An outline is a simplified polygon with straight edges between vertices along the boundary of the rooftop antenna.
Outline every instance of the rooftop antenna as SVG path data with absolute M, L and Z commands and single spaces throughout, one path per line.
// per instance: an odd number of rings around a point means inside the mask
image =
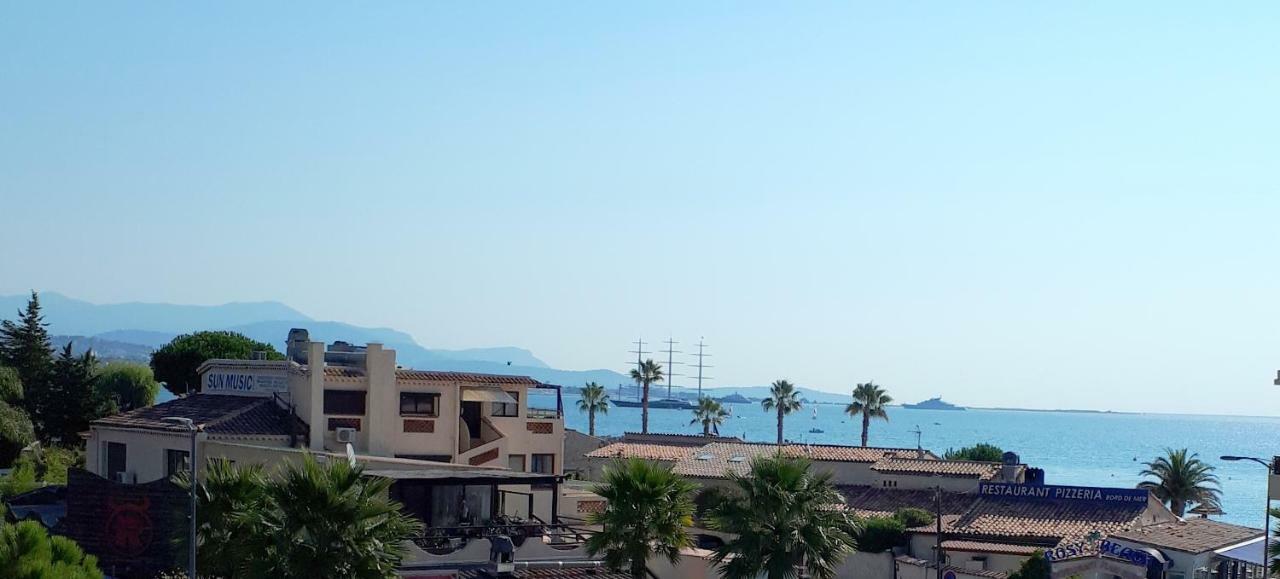
M 682 375 L 674 372 L 674 365 L 673 354 L 683 352 L 674 350 L 672 346 L 679 344 L 670 337 L 664 342 L 669 347 L 662 352 L 668 353 L 668 360 L 666 376 L 666 380 L 668 383 L 668 388 L 667 399 L 672 398 L 672 390 L 674 381 L 672 377 Z
M 704 379 L 712 379 L 708 376 L 704 376 L 703 369 L 713 367 L 705 364 L 704 363 L 704 358 L 712 356 L 704 352 L 705 344 L 702 337 L 700 337 L 698 345 L 698 352 L 692 355 L 696 356 L 698 360 L 697 365 L 697 385 L 699 398 L 702 398 L 702 383 Z
M 645 342 L 639 337 L 636 342 L 633 342 L 637 349 L 629 352 L 630 353 L 636 353 L 636 370 L 640 372 L 643 361 L 643 355 L 652 353 L 643 349 Z M 640 391 L 636 391 L 638 400 L 640 396 Z
M 922 431 L 919 425 L 916 425 L 915 430 L 908 432 L 914 433 L 917 437 L 917 450 L 922 453 L 922 442 L 921 444 Z

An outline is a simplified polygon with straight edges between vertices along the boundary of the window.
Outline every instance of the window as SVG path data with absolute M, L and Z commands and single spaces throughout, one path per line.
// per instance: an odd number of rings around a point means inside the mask
M 104 450 L 105 458 L 105 469 L 107 477 L 112 480 L 116 480 L 118 474 L 126 471 L 127 457 L 127 447 L 125 444 L 116 442 L 106 442 Z
M 545 474 L 554 474 L 555 470 L 555 454 L 531 454 L 531 467 L 530 472 Z
M 366 413 L 366 392 L 360 391 L 326 390 L 324 391 L 323 408 L 324 414 L 335 415 L 350 415 L 361 416 Z
M 495 417 L 518 417 L 519 413 L 519 392 L 507 392 L 515 401 L 511 403 L 496 402 L 492 403 L 491 415 Z
M 509 455 L 509 469 L 516 472 L 525 472 L 525 465 L 526 457 L 523 455 Z
M 185 472 L 189 471 L 189 451 L 169 449 L 165 449 L 165 477 L 171 477 L 180 472 Z
M 400 400 L 400 415 L 429 416 L 434 417 L 438 416 L 439 399 L 440 395 L 437 393 L 407 393 L 401 393 Z

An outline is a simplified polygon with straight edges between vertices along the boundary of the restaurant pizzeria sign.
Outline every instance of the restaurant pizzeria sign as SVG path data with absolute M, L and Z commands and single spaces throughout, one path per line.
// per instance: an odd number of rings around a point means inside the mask
M 1011 498 L 1033 500 L 1077 501 L 1082 502 L 1116 504 L 1125 504 L 1146 503 L 1148 499 L 1148 491 L 1144 489 L 1136 489 L 1017 484 L 997 483 L 982 483 L 979 488 L 979 496 L 990 497 Z

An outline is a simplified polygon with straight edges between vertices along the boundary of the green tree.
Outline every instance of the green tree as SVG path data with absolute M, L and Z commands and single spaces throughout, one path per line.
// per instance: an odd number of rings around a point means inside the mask
M 881 387 L 871 382 L 857 384 L 852 393 L 852 402 L 846 406 L 845 412 L 852 417 L 861 419 L 861 446 L 867 447 L 868 441 L 870 422 L 873 417 L 888 421 L 886 408 L 893 400 Z
M 11 368 L 0 366 L 0 467 L 8 467 L 16 459 L 23 448 L 35 441 L 34 426 L 23 406 L 23 388 L 17 372 Z
M 56 397 L 48 395 L 54 365 L 52 348 L 37 293 L 33 291 L 25 309 L 18 312 L 18 321 L 5 320 L 0 323 L 0 365 L 12 368 L 16 371 L 25 393 L 24 406 L 37 432 L 43 436 L 45 412 L 60 402 Z
M 1037 550 L 1025 561 L 1021 565 L 1018 570 L 1010 574 L 1008 579 L 1050 579 L 1051 575 L 1051 570 L 1050 565 L 1042 550 Z
M 893 517 L 902 522 L 906 528 L 915 528 L 924 526 L 934 522 L 935 518 L 933 513 L 925 509 L 908 507 L 909 508 L 901 508 L 894 512 Z
M 96 383 L 99 396 L 111 402 L 116 411 L 123 412 L 153 405 L 160 387 L 154 376 L 152 369 L 146 365 L 122 361 L 111 361 L 99 370 Z
M 110 404 L 96 389 L 97 361 L 90 350 L 79 356 L 74 355 L 72 343 L 67 343 L 54 363 L 51 387 L 45 392 L 51 399 L 42 405 L 45 409 L 41 437 L 45 439 L 57 439 L 67 443 L 77 441 L 80 432 L 88 430 L 90 422 L 110 413 Z
M 605 470 L 603 483 L 594 487 L 592 491 L 607 501 L 605 509 L 588 517 L 589 524 L 604 526 L 587 540 L 587 548 L 590 555 L 604 554 L 604 561 L 610 568 L 628 571 L 633 578 L 658 577 L 647 566 L 648 559 L 657 556 L 664 557 L 674 564 L 678 562 L 680 549 L 691 545 L 692 541 L 685 528 L 692 524 L 693 503 L 691 497 L 696 486 L 665 468 L 636 459 L 618 462 Z
M 42 525 L 32 521 L 25 521 L 14 524 L 6 524 L 0 517 L 0 569 L 5 570 L 5 579 L 103 579 L 103 574 L 98 567 L 96 557 L 87 554 L 74 542 L 62 536 L 50 536 Z
M 392 579 L 403 557 L 403 542 L 422 532 L 422 524 L 402 511 L 400 504 L 388 498 L 390 479 L 363 476 L 363 468 L 338 459 L 321 465 L 308 454 L 300 464 L 290 464 L 277 479 L 266 478 L 259 467 L 247 467 L 242 471 L 227 463 L 211 462 L 196 496 L 204 508 L 197 511 L 198 536 L 201 546 L 198 562 L 207 563 L 206 568 L 232 578 L 310 579 L 316 577 L 339 577 L 359 579 Z M 187 485 L 184 475 L 177 477 L 181 485 Z
M 167 344 L 152 353 L 150 363 L 155 379 L 163 383 L 166 389 L 179 396 L 200 390 L 198 367 L 206 361 L 212 359 L 252 359 L 255 352 L 265 352 L 268 359 L 280 360 L 285 358 L 272 345 L 253 340 L 239 333 L 227 331 L 203 331 L 177 336 Z
M 1002 448 L 988 443 L 979 443 L 973 446 L 965 447 L 956 450 L 948 449 L 944 454 L 944 458 L 950 460 L 963 460 L 987 462 L 1002 462 L 1004 452 Z
M 1218 478 L 1213 472 L 1215 467 L 1200 460 L 1197 453 L 1191 453 L 1185 449 L 1166 449 L 1166 454 L 1147 463 L 1145 469 L 1141 471 L 1140 476 L 1155 478 L 1140 483 L 1138 487 L 1151 491 L 1156 498 L 1167 504 L 1174 514 L 1180 517 L 1184 514 L 1188 503 L 1193 502 L 1214 507 L 1220 506 L 1220 492 Z
M 635 382 L 642 387 L 642 433 L 648 433 L 650 386 L 655 382 L 660 382 L 665 378 L 661 365 L 656 363 L 651 359 L 647 359 L 636 368 L 631 370 L 630 375 Z
M 1280 527 L 1273 531 L 1271 540 L 1268 548 L 1270 557 L 1270 576 L 1280 576 Z M 1268 509 L 1270 518 L 1280 518 L 1280 507 Z
M 762 401 L 762 408 L 766 411 L 776 411 L 777 417 L 777 444 L 781 446 L 784 442 L 784 416 L 800 409 L 802 405 L 794 385 L 785 379 L 774 381 L 771 386 L 770 395 Z
M 32 460 L 26 457 L 21 457 L 15 463 L 10 473 L 0 478 L 0 498 L 7 498 L 33 490 L 39 487 L 36 466 Z
M 805 569 L 812 576 L 825 579 L 835 576 L 836 569 L 845 556 L 856 548 L 857 527 L 844 510 L 831 506 L 842 504 L 843 499 L 832 483 L 830 473 L 813 473 L 807 460 L 776 455 L 755 457 L 747 474 L 730 473 L 730 493 L 711 510 L 710 525 L 712 529 L 737 535 L 715 552 L 713 558 L 721 567 L 722 576 L 731 579 L 753 579 L 763 573 L 771 579 L 798 577 L 798 569 Z
M 579 410 L 588 414 L 589 428 L 588 435 L 595 436 L 595 419 L 597 413 L 606 414 L 608 413 L 610 399 L 604 387 L 593 381 L 586 384 L 581 390 L 580 397 L 577 403 Z
M 860 527 L 857 537 L 857 546 L 860 551 L 875 553 L 879 553 L 895 547 L 905 545 L 909 538 L 905 522 L 895 517 L 871 517 L 861 521 Z
M 698 400 L 698 404 L 693 411 L 694 418 L 690 423 L 690 425 L 701 423 L 703 430 L 703 436 L 709 436 L 715 433 L 719 434 L 718 428 L 729 415 L 728 411 L 724 409 L 721 403 L 710 397 L 704 396 Z

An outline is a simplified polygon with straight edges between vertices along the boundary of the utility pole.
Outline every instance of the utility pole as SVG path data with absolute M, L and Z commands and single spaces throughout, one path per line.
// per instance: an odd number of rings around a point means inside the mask
M 705 354 L 704 351 L 705 345 L 702 338 L 700 337 L 697 354 L 693 354 L 698 358 L 697 367 L 698 371 L 697 378 L 698 397 L 702 398 L 702 383 L 705 378 L 710 380 L 710 376 L 704 376 L 703 369 L 713 367 L 704 364 L 704 358 L 712 356 L 709 354 Z
M 666 378 L 668 385 L 668 390 L 667 399 L 672 398 L 672 390 L 674 381 L 673 377 L 680 375 L 674 371 L 674 365 L 673 354 L 683 352 L 673 350 L 673 346 L 677 344 L 670 336 L 666 342 L 668 348 L 662 352 L 668 353 L 668 360 Z

